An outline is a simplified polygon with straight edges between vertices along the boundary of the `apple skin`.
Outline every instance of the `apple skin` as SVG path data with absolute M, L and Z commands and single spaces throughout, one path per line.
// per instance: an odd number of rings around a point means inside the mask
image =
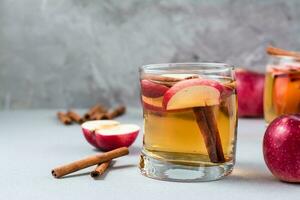
M 112 120 L 97 120 L 93 121 L 88 121 L 82 124 L 82 131 L 85 138 L 89 144 L 96 148 L 101 150 L 106 151 L 112 150 L 121 147 L 129 147 L 136 139 L 138 135 L 140 129 L 137 125 L 127 124 L 119 124 L 119 122 Z
M 160 107 L 146 103 L 147 102 L 142 101 L 143 107 L 148 110 L 155 112 L 160 112 L 158 113 L 162 112 L 166 111 L 162 108 L 164 107 Z
M 141 83 L 141 89 L 142 95 L 147 96 L 145 97 L 155 98 L 163 96 L 164 94 L 169 88 L 163 85 L 157 84 L 152 82 L 148 80 L 142 80 Z
M 139 131 L 139 130 L 126 134 L 118 135 L 102 135 L 98 133 L 95 134 L 95 139 L 97 144 L 97 148 L 98 148 L 104 151 L 109 151 L 117 148 L 124 147 L 129 147 L 136 139 L 138 135 Z
M 98 146 L 95 139 L 95 131 L 91 131 L 87 129 L 83 128 L 82 129 L 83 133 L 85 138 L 88 142 L 90 144 L 96 148 L 98 148 Z
M 238 102 L 238 113 L 239 117 L 263 117 L 263 104 L 264 82 L 264 78 L 265 78 L 264 74 L 242 69 L 237 69 L 235 73 L 236 77 L 237 90 Z
M 162 101 L 163 97 L 152 98 L 143 96 L 141 96 L 141 100 L 143 107 L 144 108 L 151 111 L 158 112 L 163 112 L 164 110 L 162 106 Z
M 265 133 L 263 141 L 263 151 L 264 159 L 269 169 L 275 177 L 283 181 L 288 182 L 300 182 L 300 114 L 293 115 L 284 115 L 275 119 L 268 127 Z

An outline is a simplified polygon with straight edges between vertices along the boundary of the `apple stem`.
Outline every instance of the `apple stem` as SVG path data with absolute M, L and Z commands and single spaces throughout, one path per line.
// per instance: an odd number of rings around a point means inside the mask
M 204 140 L 209 157 L 211 161 L 211 162 L 216 163 L 224 162 L 226 160 L 225 159 L 222 147 L 221 140 L 217 125 L 217 121 L 216 121 L 212 106 L 207 106 L 203 107 L 197 107 L 193 108 L 197 123 Z

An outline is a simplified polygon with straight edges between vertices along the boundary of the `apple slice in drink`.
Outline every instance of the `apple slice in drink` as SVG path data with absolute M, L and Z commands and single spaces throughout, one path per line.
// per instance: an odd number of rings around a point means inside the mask
M 199 75 L 195 74 L 183 74 L 179 73 L 181 74 L 162 74 L 161 76 L 166 78 L 170 78 L 174 80 L 174 81 L 178 81 L 182 80 L 187 79 L 199 78 Z
M 162 106 L 163 95 L 162 97 L 152 98 L 147 97 L 143 96 L 141 97 L 142 99 L 143 107 L 149 110 L 157 112 L 163 112 L 164 110 Z
M 187 108 L 198 107 L 217 105 L 220 103 L 220 97 L 224 94 L 229 93 L 230 89 L 225 87 L 220 83 L 216 81 L 212 80 L 201 79 L 197 78 L 198 79 L 190 79 L 178 82 L 173 86 L 164 94 L 163 103 L 163 107 L 167 110 L 174 110 Z
M 175 84 L 179 81 L 181 81 L 185 79 L 188 79 L 199 78 L 199 75 L 195 74 L 164 74 L 158 75 L 152 74 L 142 75 L 143 80 L 145 80 L 145 82 L 141 82 L 142 88 L 149 89 L 150 89 L 150 88 L 147 82 L 146 81 L 149 81 L 153 83 L 161 86 L 165 86 L 165 87 L 160 87 L 156 93 L 160 93 L 158 92 L 161 91 L 162 96 L 165 91 L 165 90 L 167 86 L 167 89 Z M 151 96 L 147 94 L 149 92 L 146 92 L 142 94 L 149 97 L 158 97 L 158 95 L 152 95 Z M 150 84 L 154 87 L 151 87 L 151 89 L 156 89 L 153 84 Z M 151 95 L 154 91 L 150 91 Z M 144 87 L 142 86 L 145 85 Z
M 164 94 L 169 88 L 164 85 L 158 84 L 148 80 L 142 80 L 141 83 L 141 91 L 142 95 L 146 97 L 155 98 L 163 96 Z

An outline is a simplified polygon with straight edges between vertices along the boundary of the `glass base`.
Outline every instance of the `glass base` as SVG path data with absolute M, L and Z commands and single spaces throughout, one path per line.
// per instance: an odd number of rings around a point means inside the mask
M 142 153 L 139 167 L 143 175 L 150 178 L 168 181 L 187 182 L 199 182 L 212 181 L 220 179 L 226 176 L 232 172 L 234 164 L 232 161 L 224 163 L 219 164 L 214 166 L 210 166 L 205 164 L 198 166 L 192 166 L 176 164 L 169 162 L 161 160 L 156 159 L 146 155 L 145 153 Z

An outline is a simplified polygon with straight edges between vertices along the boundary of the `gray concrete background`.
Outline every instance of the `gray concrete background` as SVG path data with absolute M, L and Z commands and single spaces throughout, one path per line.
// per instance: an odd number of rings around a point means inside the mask
M 132 106 L 139 106 L 137 72 L 137 68 L 143 64 L 167 62 L 210 61 L 228 62 L 235 65 L 263 71 L 267 59 L 264 50 L 265 46 L 270 43 L 279 46 L 296 50 L 300 50 L 300 0 L 254 0 L 250 1 L 224 0 L 205 1 L 187 0 L 144 1 L 138 0 L 111 1 L 85 0 L 0 0 L 0 109 L 55 108 L 80 107 L 86 107 L 99 101 L 107 105 L 122 103 Z

